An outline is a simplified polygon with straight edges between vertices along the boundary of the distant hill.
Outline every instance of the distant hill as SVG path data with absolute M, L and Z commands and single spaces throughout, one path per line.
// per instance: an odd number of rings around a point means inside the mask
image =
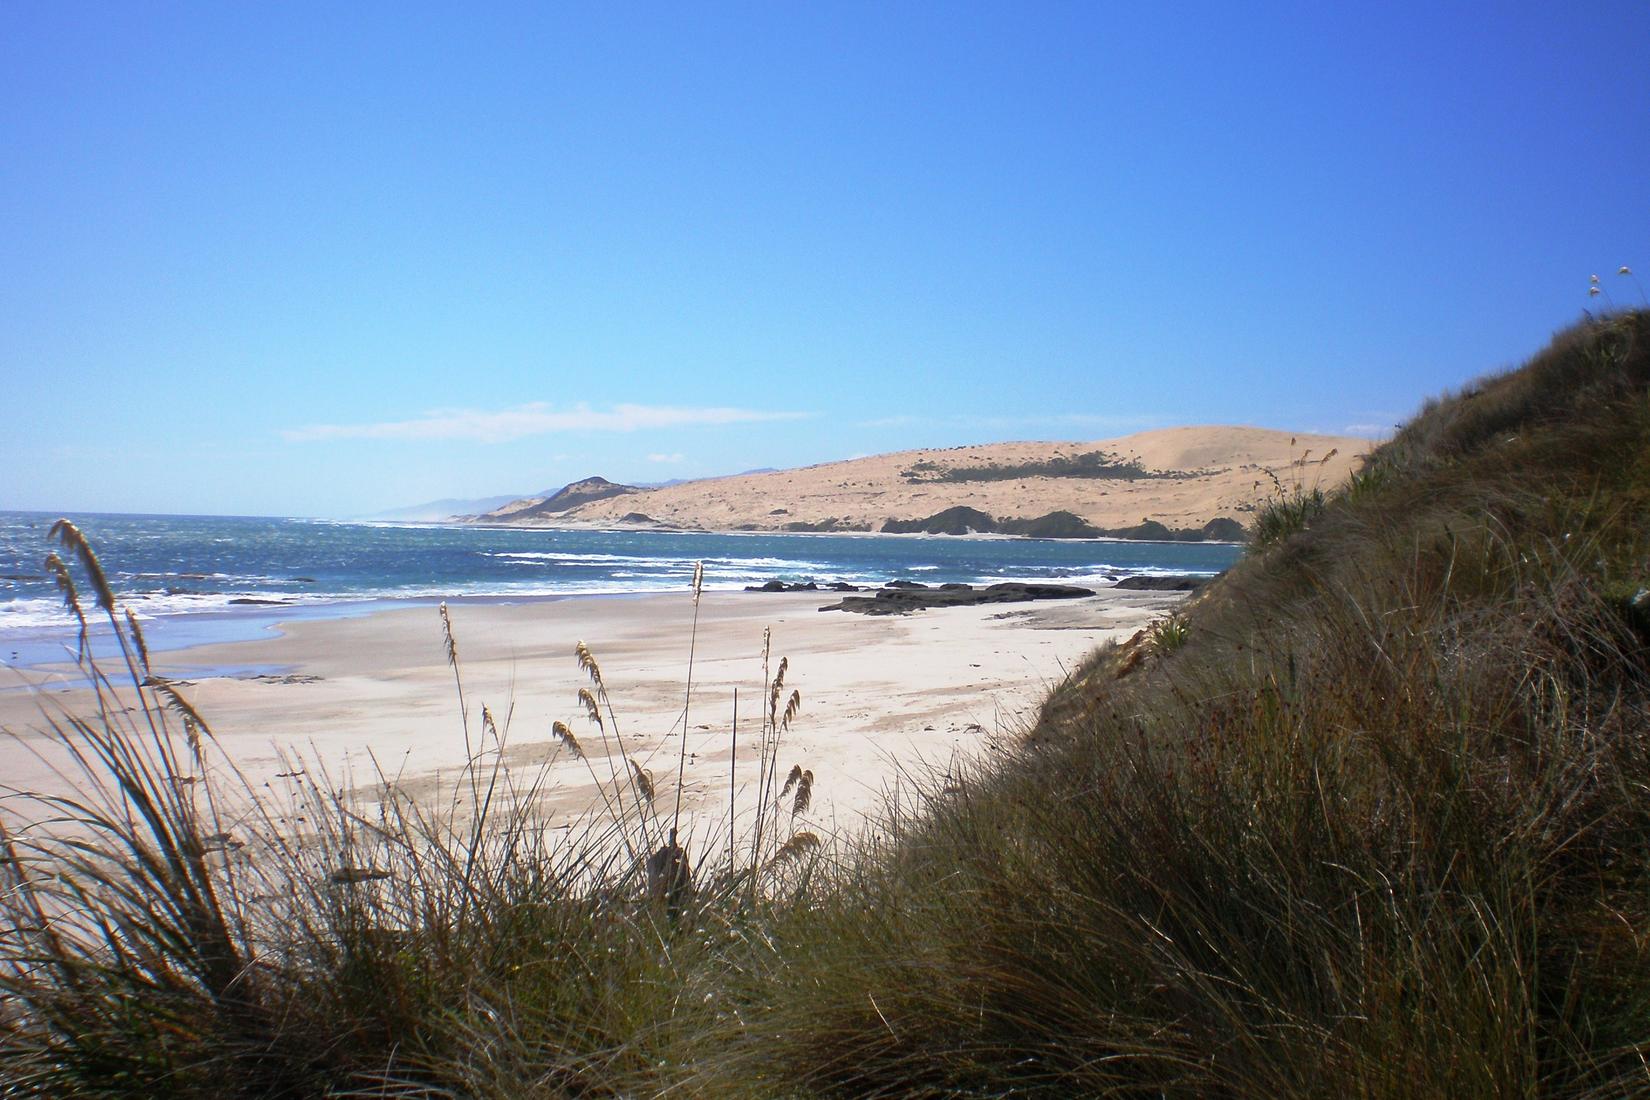
M 1241 537 L 1258 503 L 1282 488 L 1340 485 L 1372 443 L 1362 438 L 1296 434 L 1252 427 L 1202 426 L 1155 430 L 1114 439 L 1085 442 L 1015 442 L 900 452 L 788 470 L 763 471 L 642 488 L 590 478 L 552 494 L 520 499 L 479 517 L 487 522 L 570 527 L 656 526 L 712 530 L 840 532 L 1010 533 L 1043 537 L 1109 537 L 1188 540 Z
M 633 486 L 615 483 L 599 476 L 595 476 L 571 483 L 552 493 L 504 502 L 475 518 L 489 522 L 526 522 L 559 516 L 581 506 L 616 497 L 640 493 L 646 491 Z

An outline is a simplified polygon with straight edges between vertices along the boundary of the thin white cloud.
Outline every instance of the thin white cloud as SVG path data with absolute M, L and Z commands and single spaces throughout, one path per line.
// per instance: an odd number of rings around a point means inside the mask
M 725 407 L 687 407 L 620 404 L 603 411 L 581 404 L 558 410 L 546 403 L 533 403 L 503 410 L 437 410 L 415 419 L 351 425 L 323 424 L 281 431 L 284 438 L 292 443 L 342 439 L 413 440 L 464 440 L 493 443 L 558 432 L 630 432 L 639 430 L 802 419 L 812 414 L 797 412 L 767 411 Z
M 654 463 L 671 464 L 683 462 L 685 457 L 681 452 L 667 454 L 661 453 L 651 453 L 646 456 L 647 461 Z

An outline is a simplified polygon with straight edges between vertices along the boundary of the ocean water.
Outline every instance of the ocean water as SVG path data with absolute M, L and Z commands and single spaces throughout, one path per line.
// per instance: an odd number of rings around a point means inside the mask
M 284 620 L 355 614 L 404 603 L 475 599 L 502 601 L 577 595 L 657 593 L 688 590 L 695 563 L 703 560 L 706 589 L 735 590 L 773 580 L 875 584 L 898 578 L 928 583 L 1033 580 L 1101 586 L 1127 574 L 1214 574 L 1232 565 L 1242 550 L 1229 544 L 830 535 L 555 530 L 340 522 L 305 519 L 72 514 L 95 549 L 117 595 L 142 621 L 152 646 L 166 648 L 253 637 Z M 73 643 L 72 620 L 42 564 L 49 550 L 48 531 L 56 514 L 0 512 L 0 662 L 17 666 L 62 659 L 64 643 Z

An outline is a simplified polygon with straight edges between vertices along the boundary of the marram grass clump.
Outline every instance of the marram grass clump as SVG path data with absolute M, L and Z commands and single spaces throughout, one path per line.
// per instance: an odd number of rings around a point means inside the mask
M 661 816 L 655 776 L 630 755 L 595 655 L 581 642 L 574 657 L 592 685 L 577 695 L 597 733 L 583 744 L 565 720 L 551 722 L 551 746 L 588 767 L 602 810 L 567 827 L 539 809 L 550 766 L 513 772 L 500 764 L 511 730 L 483 705 L 472 723 L 454 621 L 443 605 L 440 618 L 468 760 L 446 803 L 414 800 L 386 776 L 346 787 L 315 761 L 291 761 L 280 793 L 255 792 L 218 750 L 208 722 L 152 668 L 138 622 L 121 614 L 94 551 L 70 522 L 52 529 L 95 597 L 89 609 L 69 564 L 51 557 L 66 603 L 85 631 L 90 614 L 105 615 L 121 650 L 121 675 L 110 675 L 81 648 L 81 667 L 92 687 L 92 713 L 44 712 L 45 755 L 71 772 L 81 793 L 70 799 L 8 791 L 0 811 L 0 1096 L 484 1096 L 632 1094 L 680 1076 L 719 1006 L 706 994 L 684 1001 L 741 950 L 752 910 L 795 888 L 824 851 L 819 838 L 773 808 L 760 827 L 688 860 L 675 817 Z M 801 708 L 795 692 L 762 736 L 767 755 Z M 778 699 L 783 676 L 761 688 Z

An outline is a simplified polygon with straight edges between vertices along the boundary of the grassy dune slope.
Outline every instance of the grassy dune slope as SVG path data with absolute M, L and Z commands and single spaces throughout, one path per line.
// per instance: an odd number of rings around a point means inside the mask
M 1101 654 L 1055 696 L 1020 759 L 941 801 L 899 844 L 793 920 L 764 979 L 795 992 L 767 1009 L 744 1056 L 835 1095 L 1509 1096 L 1624 1096 L 1650 1093 L 1650 625 L 1650 315 L 1641 313 L 1568 331 L 1526 368 L 1432 403 L 1307 523 L 1251 556 L 1187 610 L 1183 626 Z
M 853 853 L 820 852 L 777 828 L 756 847 L 699 859 L 695 898 L 645 887 L 626 851 L 660 844 L 662 828 L 615 776 L 615 820 L 581 847 L 552 858 L 515 788 L 480 769 L 468 801 L 508 806 L 479 827 L 395 804 L 377 817 L 355 816 L 322 785 L 298 790 L 317 810 L 313 842 L 259 841 L 256 816 L 240 813 L 232 828 L 261 858 L 215 870 L 224 813 L 177 780 L 209 752 L 192 715 L 156 734 L 117 707 L 72 729 L 146 810 L 135 818 L 77 816 L 95 842 L 55 849 L 12 824 L 0 857 L 0 1095 L 788 1096 L 1639 1096 L 1650 1085 L 1650 314 L 1636 312 L 1566 331 L 1528 366 L 1433 403 L 1329 497 L 1292 484 L 1250 557 L 1151 635 L 1100 653 L 1055 694 L 1016 757 L 933 793 L 923 815 L 894 819 Z M 153 768 L 134 767 L 131 749 L 174 745 Z M 768 690 L 776 727 L 783 686 Z

